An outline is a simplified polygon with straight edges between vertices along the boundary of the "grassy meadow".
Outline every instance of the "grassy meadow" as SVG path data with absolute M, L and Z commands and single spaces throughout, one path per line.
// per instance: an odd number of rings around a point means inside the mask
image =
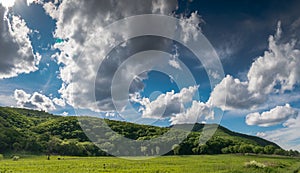
M 0 161 L 0 173 L 27 173 L 49 172 L 72 173 L 79 173 L 84 172 L 89 173 L 110 172 L 133 173 L 188 173 L 226 172 L 235 173 L 241 173 L 270 172 L 295 173 L 300 172 L 300 158 L 261 156 L 226 155 L 201 155 L 199 156 L 168 156 L 153 158 L 152 159 L 142 158 L 145 160 L 140 160 L 141 158 L 131 158 L 131 160 L 111 157 L 64 157 L 52 156 L 48 161 L 46 156 L 33 156 L 21 157 L 18 161 L 14 161 L 11 159 L 5 159 Z

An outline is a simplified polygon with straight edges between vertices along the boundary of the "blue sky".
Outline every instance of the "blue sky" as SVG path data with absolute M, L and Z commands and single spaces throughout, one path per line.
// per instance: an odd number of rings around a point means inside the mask
M 300 108 L 300 72 L 298 68 L 300 64 L 299 42 L 300 34 L 299 1 L 293 1 L 223 1 L 219 0 L 205 1 L 194 1 L 176 0 L 164 1 L 148 0 L 143 2 L 111 1 L 73 1 L 63 0 L 47 1 L 15 0 L 13 5 L 0 0 L 1 33 L 0 78 L 0 105 L 38 109 L 61 115 L 85 114 L 120 120 L 132 120 L 132 117 L 140 119 L 136 122 L 165 126 L 178 123 L 189 123 L 195 120 L 208 123 L 216 122 L 234 131 L 262 137 L 278 143 L 285 148 L 300 149 L 298 130 L 300 126 L 298 115 Z M 179 42 L 162 37 L 148 35 L 134 38 L 124 42 L 119 39 L 142 25 L 124 27 L 117 36 L 104 29 L 111 24 L 124 18 L 143 14 L 156 14 L 176 17 L 180 22 L 183 42 L 192 42 L 200 33 L 204 35 L 215 50 L 225 73 L 220 75 L 208 70 L 191 50 Z M 115 75 L 123 64 L 124 67 L 120 73 L 122 78 L 116 87 L 129 89 L 125 100 L 120 99 L 117 105 L 113 103 L 111 87 Z M 128 61 L 135 55 L 150 50 L 162 51 L 168 54 L 158 54 L 146 60 Z M 101 51 L 110 46 L 115 47 L 104 58 Z M 195 83 L 187 80 L 181 74 L 191 74 Z M 215 86 L 211 86 L 210 79 L 216 77 L 219 83 Z M 144 71 L 142 69 L 152 63 L 157 66 Z M 126 86 L 122 80 L 131 80 L 130 86 Z M 163 70 L 170 71 L 174 76 L 163 73 Z M 152 26 L 163 30 L 165 26 Z M 133 110 L 139 117 L 132 116 Z M 182 82 L 182 86 L 178 86 L 178 80 Z

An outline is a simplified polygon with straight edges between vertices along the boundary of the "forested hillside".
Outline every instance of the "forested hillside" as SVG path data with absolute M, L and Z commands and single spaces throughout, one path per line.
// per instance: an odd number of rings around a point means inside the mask
M 94 156 L 107 155 L 106 150 L 110 153 L 116 152 L 120 155 L 159 155 L 163 149 L 162 146 L 157 145 L 154 151 L 150 146 L 142 145 L 142 141 L 156 138 L 166 133 L 171 129 L 168 127 L 159 127 L 122 122 L 89 117 L 81 117 L 80 123 L 77 117 L 67 117 L 51 115 L 45 112 L 32 110 L 14 108 L 0 107 L 0 153 L 12 153 L 25 152 L 35 154 L 52 154 L 82 156 Z M 298 155 L 298 151 L 285 151 L 275 144 L 266 140 L 256 137 L 233 132 L 221 126 L 213 125 L 206 125 L 206 128 L 217 128 L 216 134 L 204 144 L 199 143 L 204 125 L 202 124 L 196 124 L 192 131 L 182 143 L 175 144 L 170 152 L 163 154 L 172 155 L 174 154 L 179 155 L 213 154 L 228 153 L 248 153 L 267 154 L 290 155 Z M 127 153 L 123 153 L 117 150 L 125 144 L 119 142 L 120 146 L 114 144 L 120 140 L 120 135 L 141 142 L 139 149 L 132 145 L 132 149 L 126 148 Z M 183 135 L 185 129 L 192 125 L 178 125 L 176 133 L 177 136 Z M 158 142 L 168 144 L 177 140 L 171 134 L 169 138 L 166 137 Z M 107 126 L 104 125 L 104 121 L 113 130 L 118 133 L 115 134 L 109 131 Z M 88 138 L 83 131 L 81 127 L 87 130 L 92 137 Z M 104 150 L 101 150 L 90 141 L 90 138 L 99 146 Z M 94 135 L 98 139 L 93 139 Z M 131 146 L 129 142 L 126 146 Z M 104 140 L 108 138 L 111 140 Z

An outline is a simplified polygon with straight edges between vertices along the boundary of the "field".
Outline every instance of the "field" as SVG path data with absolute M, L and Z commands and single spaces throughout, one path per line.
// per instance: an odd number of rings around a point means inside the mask
M 13 161 L 12 159 L 7 159 L 0 161 L 0 173 L 31 172 L 29 173 L 46 172 L 75 173 L 87 172 L 120 172 L 133 173 L 137 172 L 144 173 L 179 173 L 224 172 L 232 173 L 277 172 L 287 173 L 291 172 L 295 173 L 300 172 L 300 159 L 279 157 L 261 156 L 224 155 L 206 155 L 202 156 L 167 156 L 150 159 L 138 160 L 132 160 L 109 157 L 60 157 L 59 161 L 57 156 L 52 156 L 50 161 L 44 156 L 34 156 L 21 158 L 17 161 Z M 141 159 L 139 158 L 130 158 L 133 159 Z

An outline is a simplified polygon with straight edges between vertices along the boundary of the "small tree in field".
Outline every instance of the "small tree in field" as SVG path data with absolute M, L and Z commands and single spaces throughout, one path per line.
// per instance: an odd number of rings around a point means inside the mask
M 147 150 L 148 150 L 147 146 L 141 146 L 141 152 L 144 153 L 145 156 L 147 154 Z
M 158 146 L 156 146 L 155 151 L 156 149 L 156 154 L 159 155 L 160 151 L 160 147 Z
M 178 155 L 179 154 L 180 146 L 179 144 L 174 144 L 172 147 L 172 148 L 174 155 Z
M 19 156 L 15 156 L 11 159 L 14 161 L 17 161 L 21 158 Z

